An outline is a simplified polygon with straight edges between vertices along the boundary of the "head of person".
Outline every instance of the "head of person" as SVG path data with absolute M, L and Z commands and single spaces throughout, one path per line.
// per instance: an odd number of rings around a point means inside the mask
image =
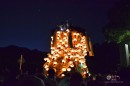
M 48 77 L 54 77 L 55 75 L 55 70 L 51 68 L 51 69 L 48 70 Z
M 70 82 L 70 86 L 80 86 L 82 82 L 83 79 L 81 74 L 77 72 L 76 72 L 72 74 L 71 77 Z

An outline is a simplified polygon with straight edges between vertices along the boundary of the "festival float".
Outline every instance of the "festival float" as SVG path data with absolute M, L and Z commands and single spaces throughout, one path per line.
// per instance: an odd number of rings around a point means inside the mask
M 60 25 L 59 25 L 57 29 L 54 30 L 52 35 L 51 38 L 51 47 L 50 45 L 51 52 L 47 54 L 49 55 L 43 59 L 45 62 L 43 66 L 45 74 L 47 74 L 47 71 L 51 68 L 53 68 L 55 71 L 57 77 L 61 77 L 65 76 L 65 72 L 78 72 L 84 77 L 86 77 L 86 75 L 90 76 L 90 74 L 88 68 L 86 64 L 86 58 L 84 58 L 88 55 L 90 56 L 94 56 L 94 55 L 92 47 L 92 44 L 89 37 L 87 36 L 86 32 L 80 30 L 80 29 L 72 27 L 67 23 L 68 24 Z

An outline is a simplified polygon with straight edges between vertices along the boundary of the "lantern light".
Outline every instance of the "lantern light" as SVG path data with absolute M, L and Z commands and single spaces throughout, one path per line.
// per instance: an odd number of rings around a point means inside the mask
M 50 63 L 50 60 L 49 59 L 46 61 Z
M 52 41 L 53 40 L 53 36 L 51 36 Z
M 65 75 L 66 74 L 61 74 L 61 77 L 64 77 Z
M 74 67 L 73 63 L 72 65 L 71 63 L 70 67 Z
M 48 69 L 50 68 L 46 68 L 46 71 L 50 70 Z
M 66 68 L 62 68 L 62 71 L 66 71 Z
M 60 34 L 60 31 L 57 31 L 58 34 Z
M 75 61 L 78 61 L 76 58 Z
M 49 60 L 47 59 L 49 58 L 44 58 L 45 61 Z
M 71 68 L 67 68 L 67 71 L 71 71 Z
M 69 29 L 65 30 L 68 32 L 69 32 Z
M 68 47 L 67 43 L 66 45 L 65 43 L 65 47 Z
M 53 62 L 54 65 L 58 64 L 56 63 L 58 62 Z
M 62 40 L 59 41 L 62 42 Z
M 83 73 L 86 74 L 86 72 Z
M 48 64 L 47 66 L 46 64 L 44 68 L 48 68 Z
M 66 58 L 68 58 L 67 54 L 65 57 Z
M 65 60 L 62 60 L 62 63 L 65 63 Z
M 72 60 L 71 62 L 70 60 L 70 64 L 73 64 Z

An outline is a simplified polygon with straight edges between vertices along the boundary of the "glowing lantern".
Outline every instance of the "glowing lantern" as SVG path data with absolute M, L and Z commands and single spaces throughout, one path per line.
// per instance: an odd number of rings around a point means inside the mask
M 58 64 L 56 63 L 58 62 L 53 62 L 54 65 Z
M 67 68 L 67 71 L 71 71 L 71 68 Z
M 62 71 L 66 71 L 66 68 L 62 68 Z

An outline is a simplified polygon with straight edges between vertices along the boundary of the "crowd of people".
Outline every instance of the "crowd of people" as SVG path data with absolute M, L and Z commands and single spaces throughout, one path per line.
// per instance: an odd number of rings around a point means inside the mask
M 90 77 L 84 78 L 83 78 L 81 74 L 77 72 L 70 74 L 72 73 L 68 73 L 66 72 L 64 77 L 60 78 L 56 77 L 55 75 L 55 71 L 52 69 L 51 68 L 48 72 L 48 76 L 47 76 L 41 72 L 42 73 L 28 74 L 27 72 L 20 74 L 19 74 L 16 76 L 9 76 L 2 80 L 1 78 L 0 81 L 0 86 L 126 86 L 122 84 L 125 82 L 118 84 L 113 84 L 115 83 L 111 84 L 105 83 L 106 79 L 106 75 L 105 77 L 101 75 L 100 74 L 95 76 L 91 75 Z

